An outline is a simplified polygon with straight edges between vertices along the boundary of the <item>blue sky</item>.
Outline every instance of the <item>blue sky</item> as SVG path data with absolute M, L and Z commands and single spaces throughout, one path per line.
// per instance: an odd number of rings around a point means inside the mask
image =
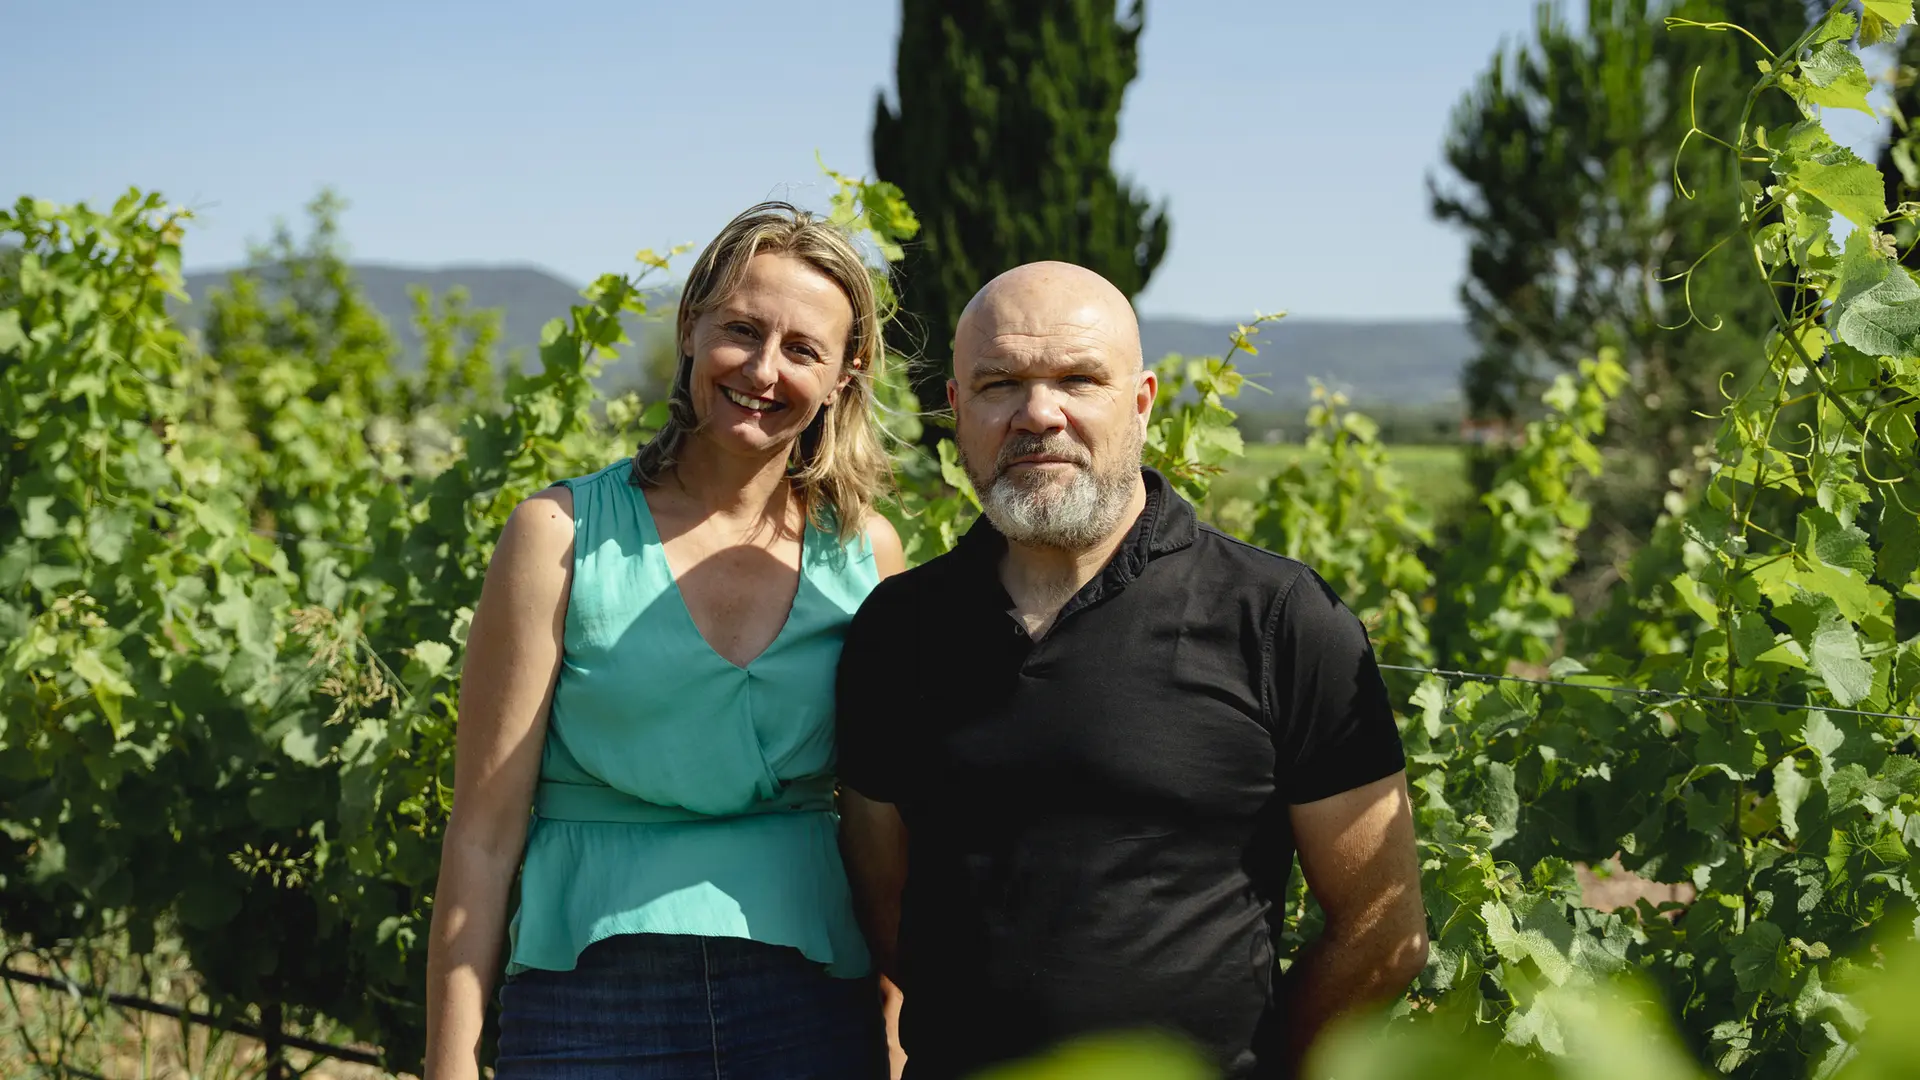
M 345 0 L 323 5 L 12 0 L 7 84 L 32 107 L 0 110 L 0 197 L 105 200 L 134 183 L 197 209 L 187 251 L 188 268 L 225 267 L 328 184 L 350 201 L 343 229 L 354 258 L 408 264 L 533 264 L 580 283 L 603 271 L 629 269 L 635 249 L 704 241 L 737 210 L 769 196 L 820 206 L 827 196 L 814 153 L 842 172 L 867 172 L 874 94 L 891 87 L 898 0 L 381 3 Z M 1172 248 L 1138 305 L 1146 312 L 1228 318 L 1281 308 L 1299 315 L 1380 317 L 1452 315 L 1465 252 L 1462 236 L 1429 220 L 1425 190 L 1451 109 L 1500 44 L 1530 27 L 1534 0 L 1382 0 L 1329 4 L 1292 0 L 1149 0 L 1141 72 L 1128 97 L 1115 164 L 1172 208 Z

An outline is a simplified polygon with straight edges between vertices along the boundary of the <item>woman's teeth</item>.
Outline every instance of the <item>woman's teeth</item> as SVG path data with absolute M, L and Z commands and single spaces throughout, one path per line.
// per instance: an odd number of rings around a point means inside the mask
M 729 401 L 742 408 L 754 413 L 766 413 L 779 410 L 784 407 L 780 403 L 743 394 L 729 388 L 721 387 L 723 393 Z

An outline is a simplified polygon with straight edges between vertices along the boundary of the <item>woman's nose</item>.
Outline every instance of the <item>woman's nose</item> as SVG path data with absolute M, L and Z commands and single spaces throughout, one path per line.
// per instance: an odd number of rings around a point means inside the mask
M 771 334 L 760 341 L 759 347 L 750 354 L 742 369 L 743 375 L 757 386 L 770 386 L 774 380 L 777 367 L 780 344 L 778 339 Z

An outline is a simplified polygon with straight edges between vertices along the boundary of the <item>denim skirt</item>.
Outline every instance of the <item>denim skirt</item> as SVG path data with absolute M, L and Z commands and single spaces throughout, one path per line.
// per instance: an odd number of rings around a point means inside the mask
M 496 1080 L 870 1080 L 887 1076 L 887 1051 L 876 980 L 835 978 L 795 949 L 742 939 L 633 933 L 605 939 L 584 949 L 573 971 L 526 970 L 509 977 L 502 988 Z

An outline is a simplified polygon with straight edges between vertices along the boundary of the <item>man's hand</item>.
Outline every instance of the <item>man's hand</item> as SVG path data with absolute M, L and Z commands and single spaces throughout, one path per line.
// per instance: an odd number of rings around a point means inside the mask
M 1291 824 L 1305 881 L 1325 915 L 1324 935 L 1309 944 L 1289 970 L 1284 983 L 1289 1031 L 1289 1075 L 1298 1068 L 1315 1038 L 1333 1020 L 1346 1013 L 1391 1001 L 1424 969 L 1428 952 L 1427 921 L 1420 890 L 1419 870 L 1407 783 L 1403 772 L 1321 800 L 1290 807 Z

